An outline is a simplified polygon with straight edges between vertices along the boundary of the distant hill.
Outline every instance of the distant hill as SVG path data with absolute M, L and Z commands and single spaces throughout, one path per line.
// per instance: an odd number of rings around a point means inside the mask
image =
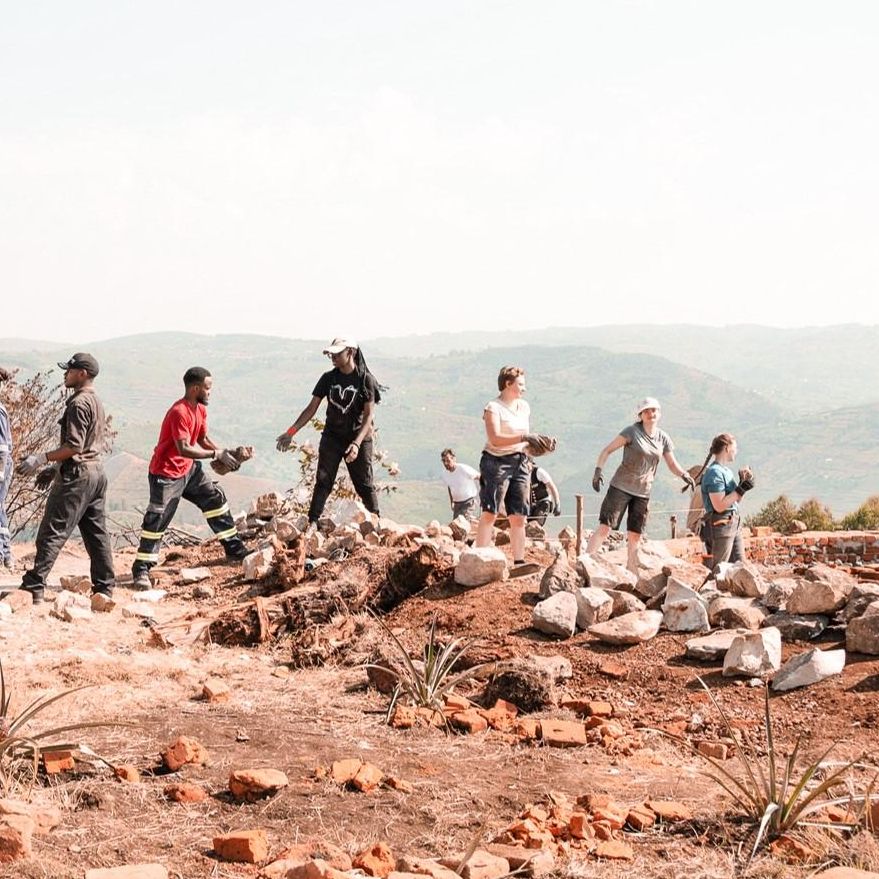
M 743 324 L 734 326 L 706 327 L 687 325 L 627 325 L 580 328 L 553 328 L 507 332 L 470 331 L 371 340 L 370 344 L 375 353 L 393 357 L 425 357 L 490 348 L 541 345 L 584 345 L 618 352 L 651 354 L 719 376 L 743 388 L 755 391 L 782 407 L 810 411 L 879 402 L 879 327 L 853 324 L 824 327 L 782 329 Z
M 469 334 L 376 341 L 364 347 L 372 370 L 389 389 L 379 411 L 380 443 L 402 466 L 400 490 L 382 504 L 387 514 L 411 522 L 447 516 L 447 496 L 439 481 L 439 450 L 451 444 L 462 460 L 477 464 L 483 441 L 482 408 L 496 393 L 495 377 L 502 363 L 518 363 L 526 369 L 534 428 L 560 435 L 560 449 L 545 462 L 564 494 L 565 513 L 572 513 L 575 492 L 585 494 L 588 516 L 594 517 L 599 499 L 589 487 L 598 450 L 634 418 L 633 404 L 646 393 L 660 397 L 664 408 L 663 427 L 672 435 L 684 466 L 702 462 L 712 435 L 727 429 L 739 436 L 742 460 L 758 470 L 758 485 L 748 503 L 751 510 L 783 491 L 798 501 L 817 494 L 839 514 L 852 510 L 877 489 L 875 439 L 879 386 L 865 377 L 876 364 L 874 327 L 840 327 L 811 331 L 777 331 L 764 328 L 612 327 L 595 329 L 541 330 L 526 334 Z M 165 409 L 182 394 L 182 373 L 190 364 L 210 367 L 217 383 L 210 407 L 211 435 L 225 445 L 254 444 L 258 456 L 228 483 L 253 479 L 253 493 L 290 484 L 295 475 L 294 460 L 274 450 L 274 437 L 293 420 L 309 398 L 316 379 L 331 364 L 320 354 L 321 342 L 241 335 L 207 336 L 161 332 L 84 345 L 101 360 L 100 390 L 118 431 L 116 448 L 142 460 L 150 456 Z M 823 391 L 815 394 L 808 416 L 801 411 L 794 388 L 786 398 L 779 392 L 781 373 L 807 362 L 837 364 L 851 362 L 836 394 L 829 391 L 837 376 L 829 369 L 819 377 Z M 663 468 L 654 491 L 654 533 L 666 533 L 668 511 L 686 506 L 678 482 Z M 22 343 L 17 350 L 0 350 L 0 362 L 35 370 L 70 356 L 70 346 L 38 351 Z M 144 502 L 147 478 L 132 477 L 130 490 L 119 491 L 127 504 Z M 721 374 L 744 370 L 756 380 L 744 386 Z M 607 346 L 571 344 L 570 339 L 600 336 Z M 868 397 L 865 403 L 836 406 L 846 395 Z M 430 353 L 453 345 L 457 339 L 457 351 Z M 646 351 L 607 350 L 626 345 Z M 706 362 L 709 370 L 683 361 Z

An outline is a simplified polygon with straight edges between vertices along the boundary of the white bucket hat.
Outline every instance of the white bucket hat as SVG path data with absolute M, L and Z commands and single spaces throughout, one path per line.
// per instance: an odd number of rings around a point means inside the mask
M 635 414 L 638 416 L 646 409 L 655 409 L 661 412 L 661 406 L 658 400 L 652 397 L 645 397 L 639 403 Z

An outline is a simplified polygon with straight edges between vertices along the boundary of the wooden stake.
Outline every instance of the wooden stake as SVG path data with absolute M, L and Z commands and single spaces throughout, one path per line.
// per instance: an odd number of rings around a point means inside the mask
M 583 494 L 575 494 L 576 508 L 576 541 L 575 546 L 576 552 L 576 556 L 579 557 L 582 549 L 583 529 Z

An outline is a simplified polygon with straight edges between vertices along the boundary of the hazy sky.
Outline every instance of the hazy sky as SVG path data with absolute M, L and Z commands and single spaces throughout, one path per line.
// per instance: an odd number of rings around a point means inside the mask
M 626 2 L 615 0 L 263 2 L 129 0 L 5 3 L 0 33 L 0 335 L 82 341 L 145 331 L 248 332 L 310 337 L 634 322 L 754 323 L 796 325 L 879 321 L 879 3 L 864 2 Z

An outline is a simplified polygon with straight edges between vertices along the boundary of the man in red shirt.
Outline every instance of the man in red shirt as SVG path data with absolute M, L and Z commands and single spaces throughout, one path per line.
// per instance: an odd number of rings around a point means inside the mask
M 240 560 L 249 553 L 238 535 L 224 492 L 204 471 L 201 460 L 216 459 L 232 470 L 237 470 L 241 464 L 229 450 L 219 448 L 207 435 L 207 407 L 212 387 L 212 378 L 209 371 L 201 367 L 191 367 L 184 375 L 185 396 L 171 406 L 163 419 L 158 440 L 149 467 L 150 500 L 143 521 L 139 545 L 132 571 L 135 589 L 150 589 L 149 570 L 159 561 L 159 551 L 164 533 L 173 518 L 181 497 L 201 508 L 215 536 L 223 543 L 227 559 Z

